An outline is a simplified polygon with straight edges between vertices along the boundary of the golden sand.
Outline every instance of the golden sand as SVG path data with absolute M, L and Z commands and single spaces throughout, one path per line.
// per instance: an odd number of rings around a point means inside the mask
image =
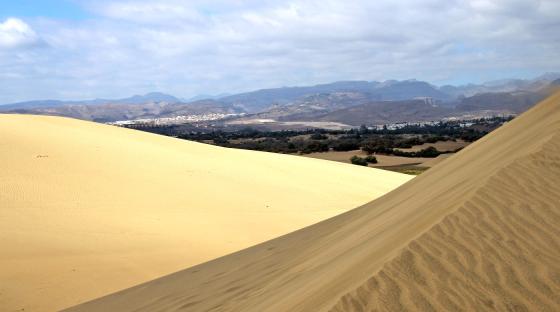
M 75 307 L 70 311 L 406 311 L 560 311 L 560 94 L 557 93 L 521 116 L 385 196 L 349 212 L 265 243 Z
M 374 169 L 300 157 L 222 148 L 115 127 L 65 118 L 0 114 L 0 311 L 51 311 L 74 305 L 250 246 L 333 216 L 370 201 L 409 180 L 409 176 Z

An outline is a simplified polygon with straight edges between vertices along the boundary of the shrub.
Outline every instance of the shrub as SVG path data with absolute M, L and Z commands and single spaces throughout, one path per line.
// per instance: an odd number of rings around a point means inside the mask
M 436 157 L 442 153 L 437 150 L 437 149 L 433 147 L 429 147 L 416 152 L 406 152 L 395 149 L 393 150 L 393 154 L 396 156 L 409 157 L 425 157 L 432 158 Z
M 363 166 L 368 166 L 368 163 L 366 159 L 355 155 L 351 157 L 350 160 L 352 164 Z
M 418 156 L 416 157 L 436 157 L 440 155 L 441 154 L 436 148 L 429 146 L 431 147 L 429 147 L 418 152 L 417 151 Z
M 332 146 L 333 150 L 338 151 L 348 151 L 360 149 L 360 146 L 359 141 L 352 139 L 340 139 L 342 140 L 335 141 Z
M 324 140 L 328 138 L 326 135 L 322 134 L 317 132 L 317 133 L 312 134 L 310 137 L 312 140 Z
M 365 161 L 368 163 L 376 164 L 378 162 L 375 156 L 371 155 L 369 155 L 365 157 Z

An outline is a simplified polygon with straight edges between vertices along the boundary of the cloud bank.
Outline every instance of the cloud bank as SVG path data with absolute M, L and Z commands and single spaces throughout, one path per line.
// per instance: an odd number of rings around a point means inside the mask
M 8 18 L 2 23 L 0 23 L 0 49 L 9 49 L 27 47 L 32 46 L 39 43 L 38 37 L 31 27 L 27 24 L 21 20 L 16 18 Z
M 116 97 L 152 91 L 162 91 L 185 97 L 203 93 L 235 92 L 259 88 L 289 85 L 302 85 L 341 80 L 376 80 L 416 78 L 438 83 L 472 82 L 515 76 L 523 77 L 560 69 L 560 2 L 555 0 L 491 0 L 357 1 L 324 0 L 266 1 L 238 0 L 180 1 L 80 1 L 91 17 L 79 20 L 62 20 L 45 17 L 25 19 L 11 18 L 0 23 L 0 103 L 33 98 L 79 99 L 97 97 Z

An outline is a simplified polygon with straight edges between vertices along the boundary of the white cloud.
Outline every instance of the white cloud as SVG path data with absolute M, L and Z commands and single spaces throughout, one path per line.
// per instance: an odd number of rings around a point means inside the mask
M 286 85 L 298 85 L 349 79 L 375 80 L 416 78 L 437 82 L 492 79 L 521 74 L 530 75 L 543 71 L 560 70 L 560 12 L 557 0 L 478 0 L 464 1 L 454 0 L 354 1 L 332 0 L 292 0 L 288 1 L 224 0 L 99 1 L 83 3 L 95 16 L 81 21 L 37 19 L 29 22 L 49 47 L 40 51 L 17 51 L 0 59 L 0 103 L 30 97 L 72 97 L 77 98 L 122 96 L 156 90 L 187 97 L 200 93 L 220 93 Z M 38 35 L 26 24 L 18 20 L 0 28 L 0 46 L 23 46 L 37 41 Z
M 19 19 L 15 18 L 7 18 L 4 22 L 0 23 L 0 49 L 5 48 L 15 48 L 29 46 L 39 43 L 39 38 L 33 29 L 27 24 L 23 21 Z

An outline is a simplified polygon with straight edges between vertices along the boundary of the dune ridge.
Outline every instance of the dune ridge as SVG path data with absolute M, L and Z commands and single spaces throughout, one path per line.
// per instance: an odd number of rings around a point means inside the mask
M 500 170 L 456 211 L 450 214 L 420 237 L 410 242 L 398 256 L 384 265 L 382 270 L 371 277 L 361 286 L 341 298 L 331 311 L 398 311 L 402 310 L 441 311 L 558 311 L 560 303 L 560 213 L 558 203 L 560 168 L 560 144 L 560 136 L 556 135 L 542 149 Z M 531 204 L 525 201 L 531 197 Z
M 259 245 L 69 309 L 69 311 L 99 311 L 108 310 L 131 311 L 289 311 L 460 310 L 558 310 L 560 306 L 557 295 L 560 291 L 559 244 L 560 186 L 560 94 L 556 93 L 524 114 L 404 185 L 377 200 L 341 215 Z
M 397 173 L 294 156 L 228 149 L 90 122 L 57 117 L 18 115 L 0 115 L 0 260 L 0 311 L 54 311 L 138 284 L 270 239 L 351 209 L 391 190 L 412 178 Z

